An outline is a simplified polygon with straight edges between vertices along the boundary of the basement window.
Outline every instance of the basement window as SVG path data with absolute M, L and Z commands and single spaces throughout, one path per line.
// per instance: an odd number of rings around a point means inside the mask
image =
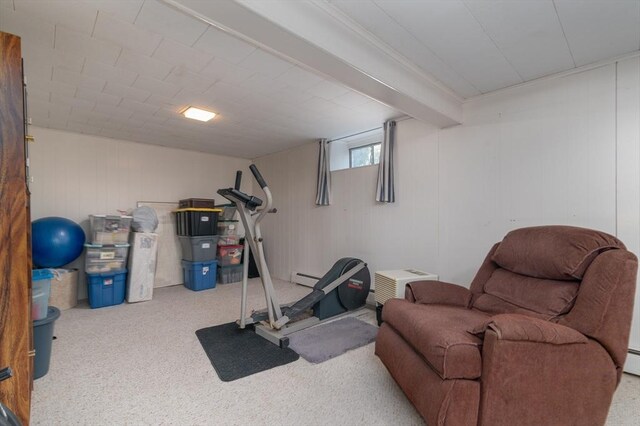
M 380 158 L 381 143 L 374 143 L 368 145 L 351 148 L 349 150 L 349 167 L 351 168 L 367 166 L 379 164 Z
M 373 131 L 348 137 L 344 137 L 334 141 L 329 144 L 330 156 L 330 167 L 331 171 L 363 167 L 379 164 L 381 151 L 381 142 L 383 138 L 383 134 L 381 128 Z

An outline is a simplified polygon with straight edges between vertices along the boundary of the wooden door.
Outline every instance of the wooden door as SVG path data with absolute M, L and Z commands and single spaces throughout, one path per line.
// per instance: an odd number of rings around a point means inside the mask
M 29 423 L 32 377 L 31 267 L 30 238 L 30 220 L 28 212 L 28 197 L 25 172 L 25 152 L 23 83 L 20 38 L 0 31 L 0 252 L 0 368 L 9 367 L 13 370 L 13 377 L 0 383 L 0 400 L 19 417 L 25 425 Z

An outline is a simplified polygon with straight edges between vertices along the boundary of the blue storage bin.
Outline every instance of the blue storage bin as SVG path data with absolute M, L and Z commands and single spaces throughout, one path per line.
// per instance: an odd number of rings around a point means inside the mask
M 107 306 L 111 306 L 120 304 L 124 302 L 126 285 L 127 270 L 121 270 L 121 271 L 105 273 L 87 273 L 88 296 L 90 307 L 95 309 Z
M 208 289 L 215 288 L 216 284 L 216 275 L 217 261 L 196 262 L 182 261 L 184 280 L 184 286 L 194 291 L 198 291 Z

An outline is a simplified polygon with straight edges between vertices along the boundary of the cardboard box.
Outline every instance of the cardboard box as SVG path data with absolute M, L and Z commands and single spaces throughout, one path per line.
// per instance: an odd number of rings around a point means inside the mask
M 135 232 L 131 234 L 131 244 L 128 262 L 128 271 L 126 299 L 129 303 L 151 300 L 154 286 L 158 246 L 158 234 L 154 233 L 139 233 Z
M 61 310 L 66 310 L 75 307 L 78 302 L 78 269 L 55 269 L 54 276 L 51 280 L 51 288 L 49 302 L 49 306 L 54 306 Z

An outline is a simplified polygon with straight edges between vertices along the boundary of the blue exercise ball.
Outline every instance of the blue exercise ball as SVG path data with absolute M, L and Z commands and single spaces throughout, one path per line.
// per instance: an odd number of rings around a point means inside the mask
M 85 234 L 81 227 L 76 223 L 68 219 L 60 217 L 47 217 L 36 220 L 32 222 L 32 256 L 34 265 L 41 268 L 55 268 L 60 267 L 69 263 L 76 259 L 81 255 L 85 241 Z

